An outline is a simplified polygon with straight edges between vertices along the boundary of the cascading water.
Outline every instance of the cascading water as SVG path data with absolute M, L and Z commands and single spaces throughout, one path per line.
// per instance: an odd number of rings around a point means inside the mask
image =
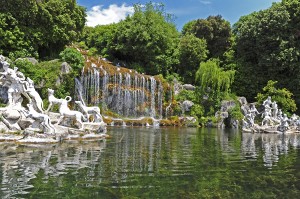
M 135 118 L 145 116 L 161 119 L 163 114 L 163 106 L 164 90 L 162 84 L 159 80 L 152 76 L 143 75 L 131 70 L 125 68 L 103 65 L 99 63 L 91 63 L 91 65 L 84 68 L 81 75 L 81 88 L 82 94 L 81 98 L 88 104 L 98 105 L 101 104 L 103 108 L 106 108 L 125 117 L 133 117 Z M 77 88 L 79 85 L 75 84 Z

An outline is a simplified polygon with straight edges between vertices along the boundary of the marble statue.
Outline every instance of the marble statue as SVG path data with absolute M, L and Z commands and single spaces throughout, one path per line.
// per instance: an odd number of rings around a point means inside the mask
M 291 117 L 289 121 L 290 122 L 290 126 L 297 126 L 297 124 L 296 124 L 298 120 L 299 116 L 294 113 Z
M 69 101 L 65 99 L 60 99 L 61 101 L 60 106 L 59 104 L 59 109 L 60 117 L 57 123 L 58 124 L 59 124 L 66 118 L 70 118 L 75 119 L 75 123 L 81 124 L 79 129 L 83 129 L 83 120 L 87 121 L 88 117 L 87 119 L 81 112 L 72 110 L 69 109 L 68 104 Z
M 276 102 L 274 101 L 272 104 L 271 108 L 272 110 L 272 117 L 277 118 L 278 112 L 278 106 Z
M 289 119 L 286 114 L 283 114 L 283 116 L 280 122 L 280 125 L 278 126 L 278 130 L 282 131 L 286 131 L 289 129 L 289 125 L 288 121 L 289 123 Z
M 264 100 L 262 105 L 264 106 L 268 106 L 266 105 L 271 106 L 272 103 L 271 98 L 269 95 L 266 100 Z
M 31 97 L 33 101 L 33 105 L 34 109 L 41 113 L 45 112 L 44 111 L 43 106 L 43 101 L 38 93 L 35 89 L 34 86 L 34 82 L 28 77 L 27 76 L 27 81 L 24 81 L 23 84 L 23 90 Z
M 49 105 L 46 111 L 47 112 L 51 111 L 50 110 L 53 106 L 54 105 L 56 104 L 59 105 L 65 100 L 68 102 L 69 102 L 73 99 L 69 96 L 66 96 L 65 99 L 59 99 L 54 96 L 54 90 L 49 88 L 47 89 L 48 93 L 48 97 Z
M 56 142 L 62 139 L 68 139 L 69 136 L 76 137 L 83 136 L 97 138 L 102 138 L 106 129 L 106 124 L 103 122 L 99 107 L 92 107 L 80 106 L 84 108 L 85 114 L 93 114 L 94 122 L 91 124 L 87 122 L 87 118 L 81 112 L 69 109 L 68 103 L 73 99 L 69 96 L 67 96 L 63 99 L 59 99 L 54 96 L 54 90 L 48 88 L 48 97 L 49 105 L 46 112 L 43 107 L 43 101 L 40 95 L 35 89 L 33 80 L 28 77 L 26 78 L 24 74 L 18 70 L 18 68 L 11 69 L 10 65 L 4 56 L 0 55 L 0 85 L 7 88 L 8 103 L 6 107 L 0 108 L 0 130 L 4 133 L 0 133 L 0 139 L 7 139 L 8 136 L 12 140 L 18 140 L 18 142 Z M 51 109 L 55 103 L 59 106 L 59 113 L 51 112 Z M 23 97 L 27 99 L 28 103 L 26 107 L 22 107 Z M 71 125 L 71 123 L 75 121 L 78 125 L 78 129 Z M 68 118 L 69 123 L 63 121 Z M 16 132 L 20 132 L 17 134 L 13 134 Z M 56 122 L 53 120 L 59 120 L 53 125 Z
M 278 132 L 299 132 L 300 130 L 300 121 L 299 117 L 295 114 L 292 115 L 291 118 L 288 118 L 287 114 L 283 113 L 281 109 L 280 108 L 279 109 L 276 101 L 272 102 L 271 98 L 269 95 L 266 100 L 263 101 L 262 105 L 264 109 L 261 113 L 259 113 L 254 104 L 250 104 L 249 108 L 244 110 L 243 115 L 244 113 L 244 117 L 242 121 L 243 125 L 243 131 L 246 132 L 273 132 L 271 133 Z M 260 114 L 261 114 L 262 121 L 261 120 L 261 125 L 255 123 L 255 117 Z M 243 106 L 247 106 L 244 104 L 240 105 Z
M 29 117 L 33 119 L 34 121 L 31 126 L 31 128 L 36 128 L 41 131 L 48 134 L 53 134 L 55 133 L 55 129 L 53 125 L 52 126 L 51 121 L 48 115 L 41 113 L 38 112 L 34 109 L 32 104 L 27 104 L 28 110 L 24 111 L 23 111 L 26 117 Z
M 100 113 L 100 108 L 96 106 L 88 107 L 84 105 L 81 101 L 75 101 L 75 103 L 86 117 L 86 118 L 90 118 L 90 115 L 94 116 L 93 117 L 93 121 L 91 122 L 102 122 L 103 120 L 103 119 Z
M 265 109 L 267 110 L 262 114 L 263 118 L 262 122 L 262 126 L 271 126 L 272 122 L 272 116 L 270 110 Z

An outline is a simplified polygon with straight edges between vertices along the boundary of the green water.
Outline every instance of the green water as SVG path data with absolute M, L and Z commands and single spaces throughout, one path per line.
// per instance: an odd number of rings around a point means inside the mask
M 296 134 L 285 135 L 267 134 L 243 134 L 239 131 L 230 130 L 183 128 L 121 128 L 115 127 L 108 129 L 108 133 L 112 137 L 106 141 L 66 142 L 50 145 L 19 145 L 4 143 L 0 143 L 0 198 L 129 198 L 226 198 L 300 198 L 300 135 Z

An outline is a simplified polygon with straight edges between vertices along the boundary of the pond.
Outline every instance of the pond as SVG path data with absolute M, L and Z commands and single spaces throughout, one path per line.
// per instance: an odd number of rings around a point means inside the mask
M 0 198 L 189 198 L 298 198 L 300 191 L 300 134 L 252 134 L 230 129 L 226 130 L 201 128 L 160 128 L 108 127 L 108 134 L 112 137 L 104 141 L 65 141 L 59 144 L 35 145 L 18 145 L 11 143 L 0 143 Z

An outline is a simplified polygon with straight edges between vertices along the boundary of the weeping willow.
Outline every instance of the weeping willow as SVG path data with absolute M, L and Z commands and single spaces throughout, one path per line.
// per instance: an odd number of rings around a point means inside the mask
M 215 59 L 206 62 L 202 62 L 197 72 L 196 73 L 196 82 L 200 84 L 200 88 L 202 92 L 206 90 L 204 89 L 210 88 L 215 91 L 219 93 L 219 92 L 223 92 L 226 94 L 228 93 L 231 85 L 233 83 L 235 71 L 233 70 L 224 71 L 223 69 L 219 67 L 219 61 Z

